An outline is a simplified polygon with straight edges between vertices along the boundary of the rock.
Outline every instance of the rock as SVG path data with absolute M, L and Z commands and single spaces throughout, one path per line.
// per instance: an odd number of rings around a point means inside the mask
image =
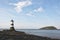
M 25 32 L 13 31 L 0 31 L 0 40 L 59 40 L 57 39 L 52 39 L 47 37 L 35 36 L 37 35 L 26 34 Z

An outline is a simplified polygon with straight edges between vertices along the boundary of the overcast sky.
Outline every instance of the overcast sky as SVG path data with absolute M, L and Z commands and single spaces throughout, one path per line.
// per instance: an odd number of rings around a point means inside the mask
M 11 27 L 10 24 L 10 20 L 13 19 L 15 24 L 15 28 L 20 29 L 37 29 L 47 26 L 54 26 L 60 29 L 60 0 L 0 0 L 0 28 L 7 28 Z

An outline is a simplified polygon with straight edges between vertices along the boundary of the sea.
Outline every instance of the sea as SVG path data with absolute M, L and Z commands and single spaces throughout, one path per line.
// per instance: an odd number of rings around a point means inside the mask
M 21 31 L 26 33 L 29 34 L 40 36 L 47 37 L 51 38 L 60 39 L 60 30 L 45 30 L 33 29 L 17 29 L 17 31 Z

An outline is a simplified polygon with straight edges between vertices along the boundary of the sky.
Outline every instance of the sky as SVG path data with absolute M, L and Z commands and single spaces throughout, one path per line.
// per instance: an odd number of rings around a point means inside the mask
M 9 20 L 13 19 L 14 21 L 14 27 L 17 29 L 37 29 L 47 26 L 54 26 L 59 29 L 60 29 L 60 0 L 0 0 L 0 28 L 10 28 L 11 27 L 10 23 L 11 25 L 11 21 Z

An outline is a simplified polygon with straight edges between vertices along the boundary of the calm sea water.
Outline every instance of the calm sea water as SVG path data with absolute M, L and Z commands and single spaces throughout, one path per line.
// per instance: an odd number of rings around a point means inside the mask
M 34 35 L 47 37 L 60 39 L 60 30 L 42 30 L 32 29 L 34 30 L 30 29 L 20 29 L 16 31 L 22 31 L 28 34 L 33 34 Z

